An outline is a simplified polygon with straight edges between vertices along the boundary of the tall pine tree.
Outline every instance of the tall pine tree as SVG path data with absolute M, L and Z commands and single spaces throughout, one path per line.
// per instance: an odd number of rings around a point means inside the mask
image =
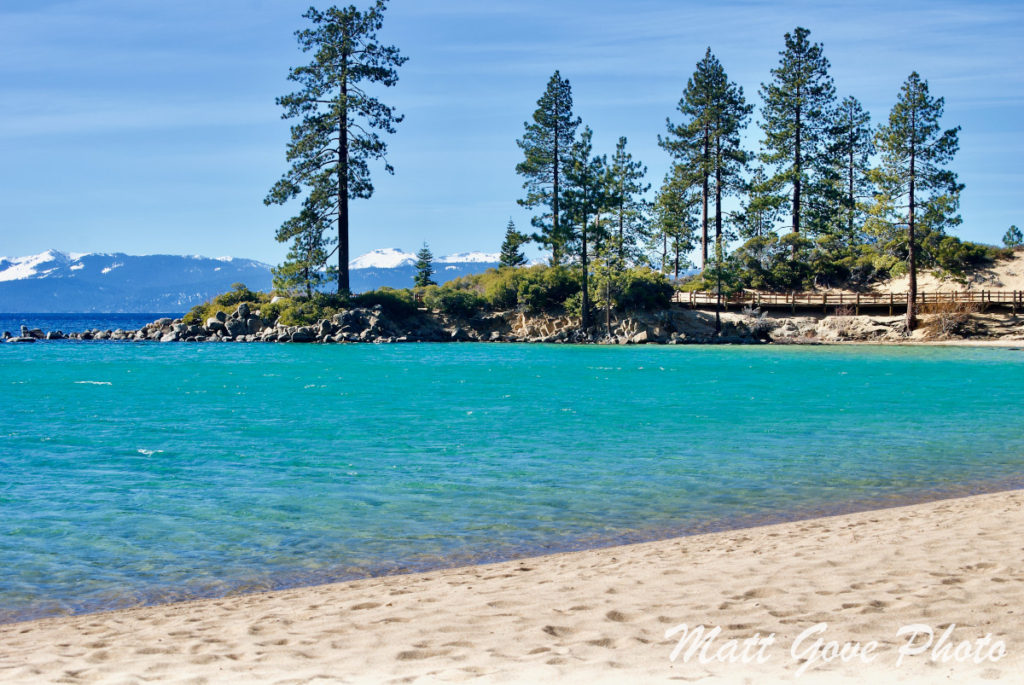
M 617 263 L 623 266 L 632 256 L 644 235 L 648 204 L 642 196 L 650 190 L 651 185 L 645 182 L 647 168 L 626 150 L 627 141 L 626 137 L 620 137 L 608 168 L 609 176 L 609 186 L 607 190 L 609 209 L 613 212 L 616 232 L 616 241 Z
M 838 190 L 839 202 L 836 209 L 837 231 L 843 230 L 847 241 L 853 241 L 863 222 L 863 206 L 865 201 L 874 195 L 869 177 L 871 156 L 874 152 L 873 137 L 874 133 L 870 115 L 855 97 L 845 97 L 836 109 L 830 133 L 831 139 L 828 153 L 834 170 L 834 182 Z
M 685 119 L 677 125 L 667 121 L 668 135 L 665 139 L 659 136 L 659 144 L 671 154 L 684 169 L 683 173 L 698 180 L 701 191 L 701 269 L 707 265 L 709 246 L 709 209 L 713 188 L 715 211 L 715 243 L 721 242 L 724 212 L 722 206 L 723 197 L 741 189 L 742 183 L 739 175 L 746 163 L 746 155 L 740 146 L 740 137 L 753 108 L 745 102 L 742 88 L 729 80 L 723 66 L 708 48 L 688 82 L 678 106 Z
M 666 177 L 656 196 L 654 204 L 655 234 L 654 239 L 661 241 L 661 271 L 666 274 L 671 273 L 676 280 L 680 277 L 680 271 L 688 265 L 685 256 L 695 247 L 696 237 L 701 224 L 696 215 L 698 209 L 702 204 L 702 196 L 699 190 L 699 179 L 687 173 L 684 167 L 677 165 Z
M 827 137 L 835 95 L 833 82 L 829 72 L 829 62 L 824 56 L 821 44 L 809 42 L 809 30 L 799 27 L 794 32 L 785 34 L 785 44 L 778 67 L 772 69 L 772 81 L 761 86 L 763 144 L 762 161 L 775 167 L 774 184 L 781 189 L 789 186 L 792 191 L 790 204 L 792 232 L 799 233 L 804 227 L 804 204 L 820 201 L 812 193 L 810 198 L 805 197 L 805 191 L 818 187 L 820 171 L 827 163 Z
M 589 127 L 585 127 L 578 141 L 573 144 L 568 155 L 565 177 L 566 185 L 565 200 L 566 224 L 572 231 L 572 251 L 579 255 L 582 275 L 582 318 L 581 327 L 585 332 L 590 325 L 589 275 L 593 233 L 589 220 L 596 217 L 607 202 L 605 194 L 607 180 L 606 159 L 593 155 L 592 132 Z
M 524 177 L 523 187 L 527 195 L 518 201 L 520 205 L 531 209 L 543 206 L 548 212 L 532 218 L 532 225 L 539 231 L 532 237 L 551 251 L 551 263 L 558 266 L 564 258 L 569 237 L 562 216 L 561 197 L 565 168 L 580 120 L 574 116 L 571 89 L 568 79 L 562 79 L 557 70 L 549 80 L 546 90 L 538 101 L 531 123 L 524 123 L 524 136 L 516 142 L 524 154 L 524 160 L 516 166 L 516 172 Z
M 886 124 L 880 127 L 875 136 L 875 145 L 881 158 L 881 165 L 871 173 L 880 190 L 871 220 L 898 231 L 906 227 L 906 249 L 909 280 L 908 304 L 906 321 L 908 330 L 915 329 L 917 312 L 917 273 L 919 238 L 926 232 L 943 232 L 949 227 L 959 224 L 959 195 L 963 188 L 954 172 L 946 168 L 959 149 L 958 134 L 960 126 L 943 131 L 939 123 L 944 111 L 944 99 L 932 97 L 926 81 L 913 71 L 904 83 Z
M 373 192 L 369 164 L 371 160 L 385 160 L 385 171 L 393 173 L 392 167 L 386 161 L 387 146 L 381 134 L 392 134 L 403 117 L 368 93 L 366 83 L 391 87 L 398 81 L 397 69 L 407 60 L 395 47 L 379 45 L 376 32 L 382 28 L 386 0 L 377 0 L 371 8 L 361 11 L 352 5 L 343 9 L 332 7 L 322 12 L 311 7 L 303 16 L 313 25 L 295 33 L 302 52 L 313 52 L 313 60 L 308 64 L 291 69 L 288 78 L 299 84 L 299 90 L 278 98 L 277 103 L 284 108 L 283 118 L 299 120 L 292 127 L 286 157 L 291 167 L 273 187 L 265 199 L 265 204 L 284 204 L 308 190 L 313 201 L 304 203 L 303 211 L 313 213 L 313 218 L 302 222 L 310 231 L 324 230 L 333 223 L 337 227 L 338 293 L 349 293 L 349 199 L 370 198 Z

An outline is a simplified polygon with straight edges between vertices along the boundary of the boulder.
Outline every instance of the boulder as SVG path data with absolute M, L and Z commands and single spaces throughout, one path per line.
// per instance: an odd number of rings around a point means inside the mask
M 223 320 L 218 317 L 211 317 L 207 319 L 205 328 L 212 332 L 227 331 Z M 223 314 L 218 312 L 219 316 Z
M 642 330 L 635 334 L 629 341 L 630 343 L 635 344 L 644 344 L 650 342 L 650 336 L 646 330 Z
M 239 319 L 246 320 L 250 317 L 250 309 L 248 303 L 242 303 L 237 307 L 236 313 Z
M 228 336 L 235 337 L 246 335 L 247 331 L 247 325 L 243 320 L 231 318 L 224 325 Z
M 178 341 L 178 334 L 174 332 L 169 332 L 160 337 L 160 342 L 166 343 L 167 342 L 174 342 Z
M 160 327 L 171 325 L 173 322 L 172 318 L 165 317 L 155 320 L 152 325 L 159 328 Z
M 61 331 L 51 331 L 47 333 L 46 338 L 48 340 L 59 340 L 65 338 Z
M 247 333 L 254 335 L 259 333 L 263 327 L 263 322 L 259 317 L 251 316 L 246 320 Z
M 219 321 L 223 323 L 227 320 L 227 315 L 222 311 L 217 311 L 215 315 L 215 318 Z
M 313 342 L 316 336 L 315 336 L 311 328 L 307 326 L 303 326 L 298 328 L 292 333 L 290 338 L 291 342 Z
M 33 337 L 29 336 L 20 336 L 16 337 L 12 337 L 7 339 L 7 343 L 33 343 L 37 340 Z

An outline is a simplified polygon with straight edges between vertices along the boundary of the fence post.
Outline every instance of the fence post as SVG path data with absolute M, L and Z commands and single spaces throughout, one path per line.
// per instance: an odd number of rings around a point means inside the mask
M 890 317 L 894 315 L 893 311 L 894 309 L 894 293 L 890 292 L 889 311 L 889 315 Z

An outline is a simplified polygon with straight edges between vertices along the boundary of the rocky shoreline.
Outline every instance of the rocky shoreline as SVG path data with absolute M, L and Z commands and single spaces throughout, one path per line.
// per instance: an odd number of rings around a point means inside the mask
M 588 332 L 581 330 L 579 317 L 508 312 L 480 313 L 464 319 L 422 309 L 415 317 L 391 318 L 381 307 L 347 309 L 312 325 L 291 326 L 267 321 L 243 302 L 233 313 L 218 312 L 203 324 L 190 324 L 181 319 L 161 318 L 136 330 L 91 330 L 67 333 L 21 327 L 20 335 L 3 332 L 4 342 L 25 343 L 41 340 L 191 342 L 393 343 L 414 342 L 498 342 L 623 344 L 697 344 L 720 343 L 743 344 L 770 343 L 900 342 L 942 339 L 981 339 L 1024 340 L 1024 321 L 1011 314 L 975 314 L 956 320 L 956 327 L 946 330 L 948 321 L 928 322 L 911 336 L 907 336 L 902 316 L 793 316 L 751 311 L 721 313 L 721 331 L 716 331 L 714 312 L 677 307 L 651 312 L 638 312 L 601 316 Z

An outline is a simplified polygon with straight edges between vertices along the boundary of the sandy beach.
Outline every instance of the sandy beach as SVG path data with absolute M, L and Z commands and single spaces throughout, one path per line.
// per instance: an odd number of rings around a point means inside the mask
M 1024 664 L 1024 491 L 1007 492 L 684 538 L 417 574 L 0 626 L 0 680 L 7 682 L 454 682 L 476 679 L 480 682 L 862 682 L 869 676 L 884 682 L 1022 682 Z M 681 624 L 721 629 L 702 653 L 690 641 L 680 646 Z M 901 627 L 919 623 L 918 636 L 898 635 Z M 847 661 L 833 657 L 846 642 Z

